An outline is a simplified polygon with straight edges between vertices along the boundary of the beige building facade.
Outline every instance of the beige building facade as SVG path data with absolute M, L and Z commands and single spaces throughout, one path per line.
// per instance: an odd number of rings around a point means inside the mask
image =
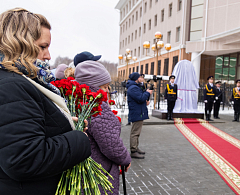
M 162 40 L 165 44 L 170 43 L 172 48 L 168 53 L 164 48 L 161 50 L 161 54 L 158 59 L 158 75 L 171 75 L 174 65 L 180 60 L 186 59 L 191 60 L 191 55 L 186 53 L 186 41 L 188 40 L 189 32 L 189 15 L 190 1 L 185 1 L 185 3 L 181 0 L 171 0 L 173 1 L 165 0 L 120 0 L 115 8 L 120 10 L 120 23 L 119 54 L 125 55 L 126 49 L 130 48 L 132 56 L 136 56 L 138 60 L 136 62 L 130 61 L 128 68 L 128 73 L 136 71 L 145 74 L 157 74 L 155 68 L 156 64 L 156 57 L 154 57 L 154 53 L 151 49 L 144 49 L 142 44 L 146 41 L 149 41 L 151 45 L 155 43 L 155 32 L 159 31 L 163 34 Z M 119 61 L 118 72 L 118 76 L 124 78 L 126 77 L 126 64 L 123 60 Z
M 160 31 L 163 35 L 162 39 L 165 44 L 170 43 L 172 47 L 169 53 L 162 48 L 161 55 L 158 59 L 158 65 L 159 69 L 158 74 L 163 75 L 170 75 L 174 67 L 177 62 L 184 59 L 191 60 L 195 68 L 199 80 L 205 82 L 208 75 L 213 75 L 215 79 L 231 84 L 240 76 L 240 0 L 120 0 L 116 7 L 120 12 L 120 21 L 119 54 L 124 55 L 127 48 L 131 49 L 131 55 L 138 58 L 137 62 L 130 61 L 128 73 L 135 71 L 146 74 L 157 74 L 154 68 L 156 65 L 156 60 L 153 52 L 150 47 L 147 54 L 143 47 L 143 41 L 149 41 L 151 46 L 154 42 L 154 36 L 155 32 Z M 119 61 L 118 72 L 118 76 L 125 78 L 127 63 Z

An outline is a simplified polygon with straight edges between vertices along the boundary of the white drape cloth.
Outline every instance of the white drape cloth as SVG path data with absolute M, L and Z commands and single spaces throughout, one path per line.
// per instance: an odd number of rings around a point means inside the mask
M 190 61 L 186 60 L 181 60 L 183 61 L 178 62 L 174 69 L 172 73 L 176 77 L 175 82 L 178 86 L 178 98 L 176 102 L 175 107 L 173 111 L 175 113 L 201 113 L 198 111 L 197 104 L 197 89 L 199 88 L 199 84 L 196 75 L 194 67 Z

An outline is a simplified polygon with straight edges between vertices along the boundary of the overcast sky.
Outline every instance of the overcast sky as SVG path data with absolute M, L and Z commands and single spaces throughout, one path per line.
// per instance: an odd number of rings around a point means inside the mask
M 45 16 L 49 21 L 52 27 L 51 33 L 52 35 L 52 39 L 50 48 L 51 58 L 50 64 L 53 64 L 57 56 L 73 58 L 75 55 L 83 51 L 89 51 L 95 55 L 102 55 L 102 59 L 114 62 L 118 62 L 119 34 L 119 10 L 114 9 L 119 0 L 7 0 L 5 1 L 1 0 L 0 12 L 17 7 L 22 7 L 34 13 L 39 13 Z

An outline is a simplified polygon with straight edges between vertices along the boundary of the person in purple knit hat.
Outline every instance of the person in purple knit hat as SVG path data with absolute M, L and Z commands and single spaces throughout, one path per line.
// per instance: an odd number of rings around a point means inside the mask
M 114 195 L 119 195 L 119 165 L 125 166 L 125 171 L 127 172 L 131 165 L 131 157 L 123 143 L 122 139 L 120 137 L 121 129 L 121 125 L 118 119 L 112 112 L 107 102 L 103 102 L 102 107 L 102 114 L 96 117 L 92 117 L 91 122 L 87 131 L 85 132 L 88 134 L 90 141 L 92 153 L 91 157 L 100 164 L 113 176 L 114 180 L 109 179 L 113 185 L 114 189 L 112 190 Z M 105 90 L 103 91 L 108 92 L 108 87 L 111 80 L 110 75 L 104 66 L 100 63 L 95 61 L 90 60 L 77 64 L 75 72 L 75 78 L 78 83 L 88 85 L 92 91 L 96 91 L 100 89 Z M 105 194 L 102 188 L 100 187 L 101 194 Z M 108 190 L 107 194 L 111 194 Z

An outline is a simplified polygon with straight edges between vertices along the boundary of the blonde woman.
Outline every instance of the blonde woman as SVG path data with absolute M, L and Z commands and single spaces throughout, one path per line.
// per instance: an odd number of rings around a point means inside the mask
M 44 61 L 51 58 L 48 49 L 51 42 L 51 35 L 50 31 L 51 27 L 47 20 L 41 15 L 34 14 L 24 9 L 17 8 L 5 12 L 0 15 L 0 120 L 0 195 L 54 195 L 62 172 L 89 157 L 91 153 L 89 139 L 84 133 L 77 131 L 72 131 L 74 128 L 73 122 L 68 110 L 63 100 L 59 95 L 59 90 L 49 83 L 55 79 L 48 69 L 48 65 Z

